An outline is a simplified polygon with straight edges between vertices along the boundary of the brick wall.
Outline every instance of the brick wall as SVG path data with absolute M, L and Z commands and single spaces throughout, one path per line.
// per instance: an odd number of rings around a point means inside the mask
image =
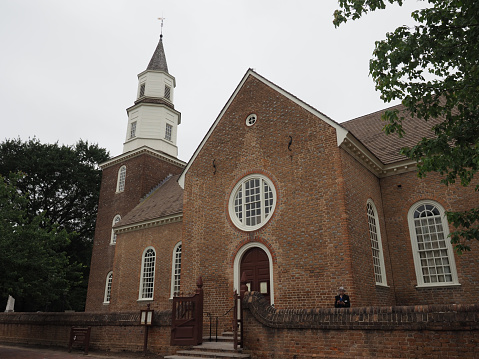
M 375 358 L 479 358 L 479 305 L 441 305 L 398 307 L 363 307 L 344 309 L 279 310 L 270 306 L 258 292 L 245 295 L 244 303 L 245 352 L 250 353 L 253 359 L 268 358 Z
M 90 350 L 105 350 L 116 352 L 124 351 L 143 352 L 144 334 L 145 327 L 139 324 L 140 318 L 139 311 L 134 312 L 110 313 L 99 314 L 91 313 L 0 313 L 0 343 L 7 344 L 20 344 L 68 347 L 71 327 L 91 327 Z M 178 349 L 169 346 L 171 327 L 171 311 L 155 312 L 153 326 L 149 327 L 148 350 L 153 353 L 170 354 Z
M 479 305 L 438 305 L 386 307 L 356 307 L 348 309 L 278 309 L 271 307 L 259 293 L 254 292 L 245 294 L 244 305 L 244 351 L 251 354 L 253 359 L 268 358 L 294 359 L 311 358 L 426 358 L 479 358 Z M 144 328 L 139 325 L 139 311 L 130 312 L 90 313 L 0 313 L 0 343 L 57 346 L 67 348 L 71 326 L 91 327 L 90 349 L 98 350 L 143 352 Z M 155 311 L 154 324 L 149 330 L 148 347 L 150 352 L 164 355 L 171 354 L 182 348 L 169 346 L 171 327 L 171 311 Z
M 86 306 L 86 311 L 109 311 L 108 306 L 103 306 L 106 276 L 112 270 L 116 246 L 110 244 L 113 217 L 118 214 L 123 217 L 137 205 L 141 199 L 156 185 L 170 174 L 179 174 L 182 170 L 182 166 L 147 154 L 141 154 L 134 157 L 127 157 L 123 160 L 103 169 L 98 212 L 95 233 Z M 118 171 L 123 164 L 127 166 L 124 192 L 116 193 Z
M 382 305 L 395 305 L 394 287 L 387 234 L 385 227 L 382 196 L 379 178 L 372 173 L 345 151 L 341 150 L 342 163 L 345 191 L 345 199 L 349 234 L 353 267 L 353 284 L 346 284 L 354 306 Z M 384 259 L 387 286 L 376 285 L 375 279 L 366 205 L 368 200 L 372 200 L 376 208 L 379 221 L 376 225 L 380 228 L 381 239 Z
M 472 251 L 461 255 L 454 254 L 460 287 L 433 288 L 416 288 L 417 284 L 407 217 L 409 209 L 417 202 L 421 200 L 432 200 L 437 202 L 446 210 L 461 211 L 476 207 L 479 202 L 479 192 L 473 192 L 474 183 L 467 187 L 456 185 L 445 186 L 439 182 L 441 178 L 438 174 L 430 173 L 425 179 L 419 179 L 414 171 L 403 174 L 382 178 L 380 182 L 382 194 L 384 216 L 392 267 L 392 280 L 395 289 L 396 303 L 402 305 L 433 304 L 437 303 L 464 304 L 476 303 L 479 295 L 479 289 L 477 285 L 479 281 L 478 265 L 479 243 L 471 242 Z M 452 225 L 449 230 L 453 230 Z
M 238 250 L 246 243 L 260 242 L 270 249 L 273 260 L 275 303 L 277 307 L 297 306 L 305 308 L 317 305 L 330 307 L 332 300 L 331 296 L 339 285 L 352 283 L 352 276 L 344 207 L 343 184 L 341 180 L 341 161 L 334 128 L 290 100 L 251 76 L 229 106 L 186 174 L 185 180 L 183 229 L 184 247 L 184 282 L 192 285 L 199 275 L 204 276 L 205 310 L 220 316 L 232 306 L 234 262 Z M 268 177 L 274 184 L 277 194 L 277 204 L 273 216 L 265 226 L 253 232 L 245 232 L 235 227 L 229 218 L 228 203 L 231 192 L 240 179 L 251 173 L 260 173 Z M 250 113 L 256 113 L 258 120 L 254 126 L 246 127 L 245 120 Z M 292 143 L 288 150 L 291 135 Z
M 182 222 L 174 223 L 118 234 L 117 241 L 117 251 L 113 268 L 114 278 L 112 284 L 111 299 L 109 311 L 127 311 L 144 309 L 147 303 L 151 305 L 151 309 L 158 310 L 166 310 L 171 308 L 170 296 L 171 290 L 172 262 L 174 246 L 181 241 Z M 142 260 L 144 250 L 150 246 L 154 247 L 156 254 L 154 292 L 154 301 L 138 301 Z M 191 286 L 188 290 L 194 290 L 195 286 Z

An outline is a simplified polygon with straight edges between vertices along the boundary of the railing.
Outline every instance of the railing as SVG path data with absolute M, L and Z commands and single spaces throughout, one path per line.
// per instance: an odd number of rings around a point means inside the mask
M 218 334 L 219 318 L 225 317 L 228 314 L 234 309 L 234 306 L 221 315 L 218 315 L 214 316 L 209 312 L 205 312 L 206 315 L 209 319 L 209 342 L 213 341 L 212 330 L 212 321 L 214 317 L 215 325 L 215 334 L 214 338 L 217 343 L 218 339 Z

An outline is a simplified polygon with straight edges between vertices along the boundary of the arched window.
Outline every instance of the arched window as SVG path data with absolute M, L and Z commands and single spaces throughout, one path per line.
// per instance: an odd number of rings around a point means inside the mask
M 386 280 L 384 260 L 381 237 L 380 229 L 379 225 L 379 221 L 376 208 L 374 202 L 371 200 L 367 200 L 367 213 L 369 230 L 372 252 L 373 263 L 375 279 L 376 284 L 381 285 L 387 285 Z
M 182 244 L 180 241 L 175 247 L 173 251 L 172 266 L 171 290 L 171 297 L 178 295 L 178 294 L 180 290 L 181 270 L 181 260 L 182 248 Z
M 408 215 L 408 220 L 418 286 L 432 286 L 459 285 L 458 281 L 452 247 L 448 237 L 449 232 L 447 220 L 444 214 L 444 209 L 437 202 L 431 201 L 420 201 L 410 208 Z
M 117 236 L 113 229 L 113 227 L 111 233 L 111 240 L 110 244 L 116 244 L 116 240 Z M 112 228 L 117 222 L 118 223 L 121 219 L 121 217 L 118 213 L 114 218 L 112 224 Z
M 265 176 L 258 174 L 252 174 L 241 179 L 234 188 L 231 194 L 229 202 L 229 214 L 232 221 L 238 228 L 248 231 L 252 231 L 261 228 L 271 217 L 275 207 L 276 201 L 276 191 L 271 181 Z
M 118 172 L 117 185 L 117 187 L 116 192 L 123 192 L 125 188 L 126 170 L 126 166 L 121 166 Z
M 105 304 L 110 303 L 111 295 L 111 291 L 113 272 L 111 271 L 107 274 L 106 281 L 104 297 L 104 302 Z
M 155 272 L 155 265 L 156 255 L 155 251 L 151 246 L 144 251 L 142 258 L 141 278 L 140 285 L 140 292 L 139 299 L 153 299 L 154 282 Z

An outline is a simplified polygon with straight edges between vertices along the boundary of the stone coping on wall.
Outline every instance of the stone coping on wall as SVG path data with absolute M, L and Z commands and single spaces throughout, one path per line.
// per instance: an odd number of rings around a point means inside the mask
M 442 305 L 398 306 L 384 306 L 356 307 L 339 309 L 333 308 L 303 309 L 277 309 L 271 306 L 267 300 L 258 292 L 245 292 L 243 303 L 244 308 L 249 310 L 256 319 L 265 326 L 273 328 L 298 329 L 343 329 L 374 330 L 479 330 L 479 304 L 463 305 L 458 304 Z
M 140 310 L 133 312 L 116 312 L 104 313 L 82 312 L 20 312 L 0 313 L 0 324 L 22 324 L 45 325 L 89 326 L 116 325 L 140 325 Z M 153 326 L 171 326 L 171 310 L 165 311 L 155 311 L 153 318 Z

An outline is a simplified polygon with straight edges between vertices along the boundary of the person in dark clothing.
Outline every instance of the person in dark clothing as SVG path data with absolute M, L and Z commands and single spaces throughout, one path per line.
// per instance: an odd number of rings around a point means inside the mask
M 345 294 L 346 290 L 345 291 L 344 287 L 339 287 L 339 295 L 335 296 L 335 305 L 334 303 L 335 308 L 349 308 L 351 305 L 350 301 L 349 296 Z

